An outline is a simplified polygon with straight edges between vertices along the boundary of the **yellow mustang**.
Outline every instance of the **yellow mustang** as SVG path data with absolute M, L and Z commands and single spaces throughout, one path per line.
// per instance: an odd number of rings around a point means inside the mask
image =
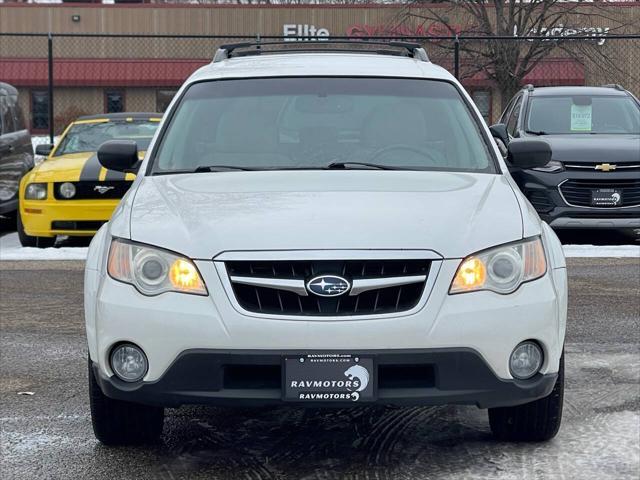
M 120 113 L 80 117 L 66 128 L 56 145 L 38 145 L 35 153 L 48 155 L 47 159 L 24 176 L 20 184 L 19 197 L 18 234 L 22 246 L 49 247 L 54 245 L 57 235 L 76 236 L 91 236 L 108 220 L 120 200 L 129 188 L 135 176 L 130 173 L 108 171 L 101 166 L 97 158 L 97 149 L 105 141 L 115 139 L 130 139 L 136 141 L 140 149 L 139 156 L 143 157 L 161 118 L 159 113 Z

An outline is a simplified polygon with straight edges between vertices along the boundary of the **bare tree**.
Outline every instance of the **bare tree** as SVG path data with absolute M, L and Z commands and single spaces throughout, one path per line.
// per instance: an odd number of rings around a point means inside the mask
M 474 76 L 480 71 L 496 84 L 501 93 L 503 106 L 517 92 L 526 76 L 544 59 L 559 51 L 582 62 L 588 61 L 600 63 L 603 67 L 620 70 L 620 65 L 600 49 L 606 35 L 624 28 L 624 20 L 619 19 L 612 8 L 606 8 L 606 4 L 580 0 L 438 0 L 433 1 L 413 0 L 403 14 L 403 21 L 425 24 L 429 22 L 438 22 L 446 34 L 464 36 L 502 36 L 514 39 L 484 39 L 480 41 L 460 41 L 460 52 L 464 59 L 462 76 Z M 593 36 L 593 40 L 575 40 L 571 36 Z M 604 28 L 594 26 L 601 24 L 603 19 L 613 27 Z M 538 38 L 524 40 L 520 38 L 526 36 Z M 561 37 L 552 40 L 544 36 Z M 450 44 L 444 48 L 454 48 Z

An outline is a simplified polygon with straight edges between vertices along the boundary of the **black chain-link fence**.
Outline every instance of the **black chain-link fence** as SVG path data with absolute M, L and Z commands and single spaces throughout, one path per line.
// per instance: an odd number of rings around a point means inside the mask
M 21 91 L 20 99 L 32 132 L 53 136 L 60 133 L 69 122 L 81 115 L 125 111 L 163 111 L 183 81 L 197 68 L 210 62 L 220 45 L 234 42 L 284 40 L 280 37 L 200 35 L 184 36 L 165 35 L 43 34 L 0 34 L 0 80 L 13 84 Z M 536 86 L 620 84 L 636 95 L 640 95 L 640 35 L 575 36 L 568 37 L 405 37 L 401 38 L 375 37 L 369 40 L 402 41 L 424 44 L 432 62 L 442 66 L 458 77 L 469 91 L 488 122 L 495 121 L 509 99 L 521 85 L 530 83 Z M 287 42 L 288 48 L 327 48 L 327 42 L 317 41 Z M 333 40 L 363 41 L 367 38 L 332 37 Z

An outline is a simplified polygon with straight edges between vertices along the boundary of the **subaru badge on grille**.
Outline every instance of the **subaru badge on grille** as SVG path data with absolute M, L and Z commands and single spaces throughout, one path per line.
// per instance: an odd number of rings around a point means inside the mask
M 351 283 L 343 277 L 332 275 L 321 275 L 313 278 L 307 282 L 306 287 L 309 292 L 315 295 L 323 297 L 333 297 L 342 295 L 350 290 L 351 286 Z

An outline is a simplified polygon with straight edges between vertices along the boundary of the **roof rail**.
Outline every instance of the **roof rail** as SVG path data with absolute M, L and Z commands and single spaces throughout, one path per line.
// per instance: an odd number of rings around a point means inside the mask
M 625 91 L 624 87 L 618 84 L 604 84 L 606 85 L 602 85 L 602 87 L 607 88 L 612 88 L 621 91 Z
M 530 92 L 534 91 L 535 88 L 533 84 L 526 84 L 523 88 Z
M 336 40 L 326 39 L 318 40 L 313 41 L 294 41 L 296 40 L 265 42 L 246 42 L 233 44 L 221 45 L 213 57 L 213 63 L 234 57 L 257 55 L 265 53 L 325 52 L 372 53 L 386 55 L 405 56 L 426 62 L 430 61 L 425 50 L 420 44 L 396 41 L 344 40 Z M 378 49 L 356 49 L 360 45 L 386 47 Z M 343 45 L 352 46 L 355 48 L 330 48 L 334 45 Z M 272 46 L 291 47 L 280 49 L 263 48 Z

